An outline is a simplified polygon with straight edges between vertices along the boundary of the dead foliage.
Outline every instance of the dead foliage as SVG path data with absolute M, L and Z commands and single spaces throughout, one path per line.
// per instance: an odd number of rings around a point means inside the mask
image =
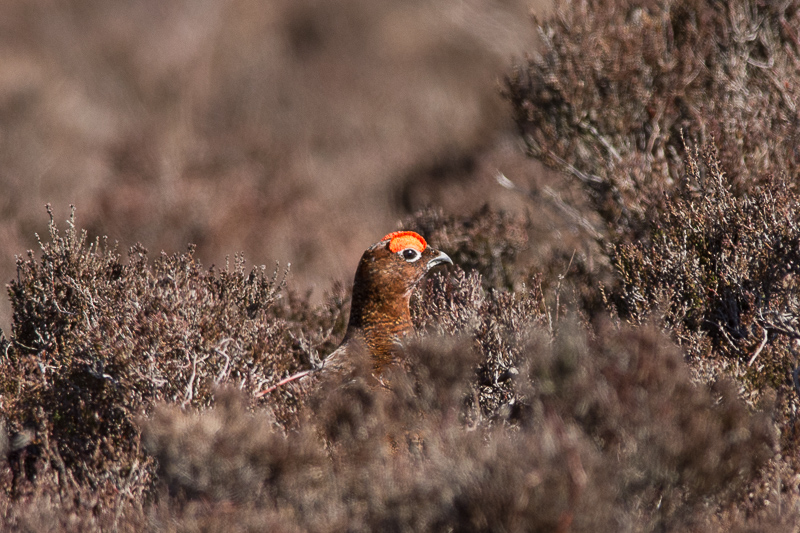
M 625 315 L 638 322 L 657 308 L 678 337 L 683 338 L 696 354 L 711 349 L 718 355 L 735 358 L 750 366 L 758 359 L 758 372 L 750 376 L 760 384 L 768 383 L 775 387 L 785 381 L 795 363 L 788 342 L 799 337 L 795 322 L 800 303 L 797 280 L 800 261 L 800 198 L 784 177 L 771 177 L 745 195 L 737 197 L 711 146 L 702 153 L 687 156 L 687 174 L 664 200 L 664 209 L 653 212 L 648 240 L 618 246 L 614 256 L 614 263 L 621 277 Z
M 629 2 L 595 0 L 587 2 L 567 2 L 560 7 L 558 15 L 539 23 L 542 47 L 528 62 L 518 65 L 506 79 L 505 92 L 513 107 L 514 116 L 531 155 L 566 173 L 583 185 L 610 234 L 634 239 L 646 231 L 648 211 L 679 181 L 684 170 L 682 132 L 704 144 L 716 139 L 720 160 L 738 194 L 771 175 L 795 175 L 800 167 L 798 102 L 800 73 L 800 12 L 796 2 L 718 2 L 699 0 Z
M 794 184 L 798 171 L 798 87 L 800 6 L 795 2 L 712 2 L 701 0 L 618 2 L 612 0 L 562 3 L 556 15 L 538 23 L 543 48 L 508 74 L 504 90 L 529 153 L 581 185 L 603 227 L 595 237 L 615 270 L 613 281 L 593 288 L 618 319 L 639 325 L 653 321 L 664 327 L 685 350 L 696 378 L 709 384 L 722 376 L 732 376 L 751 405 L 777 400 L 782 459 L 772 466 L 745 500 L 748 506 L 758 501 L 796 502 L 798 485 L 779 481 L 798 476 L 796 417 L 800 387 L 797 378 L 797 225 L 798 199 Z M 777 512 L 776 527 L 788 527 L 797 519 Z M 584 306 L 593 318 L 604 315 Z
M 724 507 L 772 453 L 773 436 L 768 417 L 750 414 L 728 382 L 711 389 L 693 384 L 679 350 L 650 327 L 603 332 L 602 340 L 589 340 L 576 324 L 567 324 L 556 338 L 526 323 L 527 339 L 516 344 L 524 369 L 511 380 L 524 405 L 513 423 L 481 418 L 470 401 L 483 387 L 473 371 L 482 360 L 469 339 L 427 337 L 406 347 L 406 365 L 387 376 L 391 388 L 375 388 L 360 378 L 325 383 L 312 395 L 298 431 L 278 431 L 267 411 L 250 412 L 232 390 L 221 394 L 218 406 L 203 414 L 185 413 L 175 407 L 161 408 L 144 425 L 144 442 L 159 461 L 161 476 L 172 499 L 163 498 L 155 507 L 172 520 L 214 522 L 236 513 L 236 523 L 280 524 L 287 530 L 324 531 L 502 530 L 507 531 L 551 530 L 590 531 L 619 528 L 651 531 L 710 525 L 709 501 Z
M 308 345 L 324 346 L 333 329 L 343 327 L 339 309 L 325 306 L 313 309 L 284 289 L 285 272 L 269 272 L 263 267 L 247 270 L 242 256 L 222 268 L 204 268 L 194 257 L 192 248 L 185 254 L 163 255 L 151 262 L 142 246 L 132 247 L 125 262 L 116 248 L 101 240 L 88 241 L 86 233 L 75 227 L 73 214 L 62 234 L 51 219 L 49 242 L 42 242 L 40 258 L 32 252 L 18 260 L 18 276 L 8 287 L 15 315 L 12 337 L 3 357 L 0 388 L 3 392 L 4 412 L 17 428 L 31 427 L 48 438 L 42 453 L 53 458 L 80 482 L 96 488 L 112 480 L 115 484 L 132 475 L 141 459 L 135 417 L 161 399 L 185 406 L 208 406 L 214 389 L 222 383 L 233 383 L 242 390 L 254 391 L 280 373 L 301 363 Z M 317 323 L 300 336 L 296 325 Z M 295 407 L 287 406 L 286 417 Z
M 19 277 L 10 287 L 17 319 L 3 360 L 3 413 L 8 422 L 7 489 L 2 498 L 6 527 L 60 530 L 159 530 L 172 523 L 186 529 L 278 527 L 297 531 L 454 529 L 458 530 L 605 529 L 620 526 L 649 529 L 708 523 L 711 511 L 727 506 L 771 454 L 774 437 L 765 415 L 751 413 L 728 384 L 712 389 L 694 383 L 678 349 L 651 327 L 608 328 L 592 335 L 577 321 L 549 322 L 545 303 L 535 286 L 512 292 L 484 284 L 478 271 L 493 264 L 492 254 L 479 254 L 478 269 L 434 276 L 414 299 L 413 314 L 421 335 L 408 341 L 403 364 L 391 370 L 378 388 L 363 369 L 257 400 L 251 395 L 263 383 L 301 367 L 341 332 L 341 297 L 317 308 L 290 294 L 278 276 L 257 268 L 246 274 L 242 258 L 224 269 L 204 268 L 188 252 L 151 261 L 136 247 L 126 262 L 106 243 L 89 243 L 72 218 L 62 235 L 54 223 L 40 253 L 19 261 Z M 454 233 L 453 240 L 469 248 L 469 227 Z

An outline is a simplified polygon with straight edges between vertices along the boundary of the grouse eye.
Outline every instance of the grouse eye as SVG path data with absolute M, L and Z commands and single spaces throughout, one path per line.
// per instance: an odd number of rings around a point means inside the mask
M 408 248 L 401 251 L 400 253 L 404 259 L 408 262 L 414 262 L 418 260 L 421 256 L 420 252 L 412 248 Z

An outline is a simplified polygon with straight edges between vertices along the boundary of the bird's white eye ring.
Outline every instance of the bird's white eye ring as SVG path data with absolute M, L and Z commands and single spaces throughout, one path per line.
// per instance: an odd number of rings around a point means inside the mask
M 415 262 L 421 258 L 421 254 L 418 250 L 411 248 L 407 248 L 399 252 L 399 253 L 404 260 L 408 262 Z

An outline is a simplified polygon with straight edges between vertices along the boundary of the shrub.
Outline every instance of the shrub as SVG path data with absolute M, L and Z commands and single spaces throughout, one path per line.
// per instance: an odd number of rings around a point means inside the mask
M 514 117 L 531 155 L 579 180 L 585 188 L 611 234 L 634 240 L 646 229 L 649 210 L 660 201 L 662 191 L 669 190 L 682 174 L 682 130 L 705 144 L 714 139 L 720 148 L 720 159 L 738 196 L 770 175 L 795 175 L 800 167 L 798 102 L 800 73 L 800 11 L 796 2 L 717 2 L 706 0 L 660 0 L 653 2 L 621 2 L 613 0 L 562 3 L 557 15 L 539 24 L 543 47 L 527 62 L 516 67 L 506 80 L 506 94 L 513 107 Z
M 796 424 L 798 396 L 795 342 L 800 338 L 797 322 L 797 195 L 793 183 L 800 170 L 798 96 L 800 7 L 797 2 L 713 2 L 705 0 L 658 0 L 654 2 L 589 1 L 561 3 L 555 16 L 538 23 L 542 48 L 514 68 L 505 81 L 505 92 L 530 155 L 559 170 L 581 185 L 604 226 L 596 238 L 617 272 L 614 282 L 582 289 L 600 294 L 621 319 L 640 325 L 654 320 L 668 329 L 690 357 L 695 377 L 709 383 L 723 375 L 735 375 L 751 405 L 776 389 L 783 461 L 771 466 L 755 493 L 762 503 L 782 500 L 782 494 L 763 496 L 763 486 L 783 486 L 779 480 L 796 476 L 798 443 Z M 685 137 L 704 150 L 685 154 Z M 797 489 L 786 488 L 790 501 L 796 501 Z M 750 510 L 754 499 L 743 499 Z
M 217 406 L 202 414 L 185 413 L 175 408 L 160 408 L 144 427 L 144 440 L 161 465 L 162 478 L 176 499 L 157 505 L 166 515 L 161 522 L 192 519 L 208 525 L 234 513 L 237 523 L 280 523 L 285 530 L 328 531 L 346 529 L 357 531 L 482 530 L 523 531 L 568 529 L 572 531 L 623 529 L 651 531 L 710 525 L 708 505 L 724 507 L 771 454 L 773 437 L 767 417 L 750 414 L 731 386 L 722 383 L 714 390 L 693 384 L 678 349 L 652 328 L 607 330 L 596 339 L 588 339 L 577 324 L 566 324 L 555 340 L 541 328 L 518 324 L 525 340 L 515 343 L 525 368 L 512 380 L 527 405 L 514 425 L 473 418 L 467 399 L 479 394 L 482 386 L 472 370 L 482 359 L 471 340 L 430 337 L 408 344 L 404 368 L 396 368 L 386 377 L 392 389 L 369 387 L 363 379 L 331 380 L 313 391 L 299 429 L 285 433 L 277 429 L 266 412 L 247 413 L 243 402 L 226 391 Z M 201 495 L 204 506 L 191 505 Z
M 286 291 L 277 271 L 269 276 L 263 267 L 246 271 L 244 260 L 239 256 L 223 269 L 204 269 L 194 257 L 192 248 L 185 254 L 162 255 L 151 264 L 143 247 L 132 247 L 126 265 L 118 252 L 104 241 L 87 242 L 86 233 L 76 230 L 73 212 L 63 236 L 50 218 L 50 242 L 41 243 L 42 258 L 37 260 L 32 252 L 18 260 L 18 277 L 8 286 L 14 313 L 11 343 L 0 361 L 0 387 L 4 401 L 4 412 L 14 428 L 33 427 L 46 442 L 43 452 L 88 486 L 118 485 L 147 463 L 141 455 L 135 417 L 161 399 L 184 405 L 208 405 L 216 386 L 228 382 L 249 392 L 293 368 L 310 355 L 304 352 L 309 345 L 324 346 L 327 333 L 336 326 L 339 309 L 322 308 L 314 310 Z M 289 418 L 294 408 L 288 402 L 282 415 Z M 301 322 L 309 327 L 300 337 L 297 324 Z
M 480 357 L 477 367 L 477 387 L 474 396 L 481 408 L 481 415 L 491 419 L 498 417 L 502 419 L 515 416 L 519 400 L 512 385 L 512 378 L 519 373 L 524 359 L 524 341 L 531 325 L 546 325 L 546 307 L 537 285 L 522 288 L 516 293 L 494 289 L 483 289 L 480 275 L 474 271 L 468 274 L 456 266 L 454 274 L 446 277 L 436 275 L 428 281 L 420 298 L 415 301 L 412 310 L 418 329 L 440 335 L 465 336 L 471 340 L 478 349 Z
M 780 385 L 789 373 L 793 358 L 789 357 L 787 343 L 790 338 L 798 338 L 791 320 L 800 310 L 800 289 L 796 281 L 800 266 L 800 199 L 784 178 L 769 178 L 746 196 L 735 195 L 712 147 L 707 147 L 702 155 L 690 154 L 687 158 L 687 175 L 665 200 L 664 210 L 654 211 L 649 231 L 651 237 L 643 242 L 619 245 L 613 259 L 624 284 L 622 292 L 627 314 L 635 321 L 640 321 L 659 305 L 664 306 L 664 317 L 679 337 L 689 339 L 694 351 L 699 354 L 706 336 L 712 340 L 715 353 L 747 360 L 761 353 L 759 376 L 775 386 Z
M 329 302 L 313 307 L 260 268 L 246 275 L 242 259 L 220 271 L 202 268 L 190 254 L 163 255 L 151 264 L 141 248 L 134 248 L 127 264 L 108 245 L 88 244 L 71 219 L 63 236 L 51 221 L 51 241 L 42 244 L 42 258 L 19 259 L 19 277 L 10 287 L 16 315 L 8 350 L 2 360 L 3 413 L 9 422 L 7 490 L 0 498 L 4 527 L 20 529 L 85 530 L 199 529 L 372 530 L 587 530 L 625 528 L 652 530 L 709 523 L 709 512 L 725 508 L 771 455 L 774 438 L 764 415 L 750 413 L 731 387 L 722 383 L 714 391 L 693 383 L 679 351 L 662 335 L 647 327 L 587 331 L 577 322 L 550 323 L 537 285 L 514 293 L 484 286 L 479 271 L 496 259 L 479 253 L 475 271 L 432 276 L 413 301 L 413 315 L 421 335 L 406 342 L 404 362 L 386 373 L 384 387 L 369 386 L 361 371 L 284 388 L 259 404 L 251 396 L 261 382 L 292 371 L 323 350 L 342 325 L 341 292 L 334 291 Z

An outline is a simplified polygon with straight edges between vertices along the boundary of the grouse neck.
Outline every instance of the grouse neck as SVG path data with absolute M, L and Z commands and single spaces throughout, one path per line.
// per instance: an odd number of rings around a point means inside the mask
M 413 330 L 409 306 L 410 294 L 387 294 L 373 289 L 367 284 L 355 283 L 347 332 L 345 336 L 345 342 L 355 337 L 360 337 L 368 347 L 376 369 L 381 368 L 392 361 L 401 338 Z

